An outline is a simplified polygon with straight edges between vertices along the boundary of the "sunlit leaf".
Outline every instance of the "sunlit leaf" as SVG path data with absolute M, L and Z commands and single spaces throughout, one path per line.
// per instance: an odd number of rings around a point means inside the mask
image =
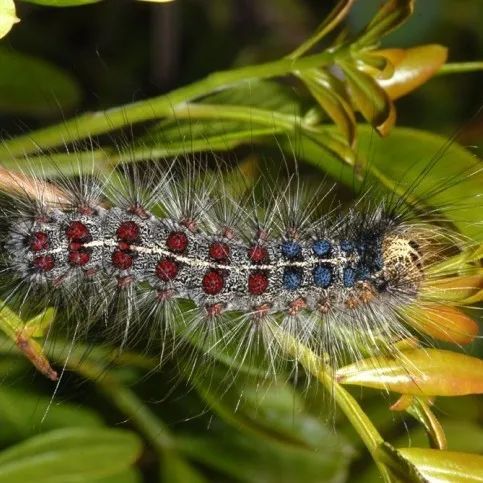
M 95 3 L 102 1 L 103 0 L 23 0 L 21 1 L 52 7 L 73 7 L 78 6 Z
M 377 357 L 365 359 L 344 367 L 337 371 L 337 380 L 341 383 L 389 390 L 405 394 L 411 394 L 423 396 L 457 396 L 483 393 L 483 361 L 479 359 L 462 354 L 443 350 L 431 349 L 418 349 L 402 352 L 395 357 Z
M 8 34 L 14 24 L 21 20 L 16 16 L 16 12 L 15 5 L 13 0 L 0 0 L 0 39 Z
M 483 482 L 483 456 L 469 453 L 464 453 L 423 448 L 401 448 L 397 450 L 402 456 L 416 466 L 421 473 L 429 482 L 448 483 L 460 483 L 465 482 L 470 483 Z
M 434 44 L 405 49 L 387 49 L 375 51 L 374 55 L 381 56 L 389 60 L 394 69 L 392 75 L 388 78 L 382 75 L 375 77 L 376 82 L 381 86 L 391 99 L 396 99 L 405 95 L 423 84 L 436 73 L 445 62 L 447 58 L 447 49 L 441 45 Z
M 423 425 L 427 433 L 432 448 L 440 449 L 441 450 L 447 448 L 447 440 L 442 426 L 431 409 L 429 403 L 424 399 L 415 397 L 412 402 L 406 410 L 410 414 Z
M 464 312 L 457 308 L 443 305 L 428 305 L 423 307 L 415 306 L 409 307 L 404 310 L 404 315 L 406 322 L 420 332 L 428 335 L 438 340 L 459 344 L 467 344 L 473 341 L 479 331 L 478 324 L 471 318 L 467 316 Z

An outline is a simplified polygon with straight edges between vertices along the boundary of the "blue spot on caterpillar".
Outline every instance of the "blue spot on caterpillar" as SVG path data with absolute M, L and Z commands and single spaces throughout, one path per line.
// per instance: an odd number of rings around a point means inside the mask
M 296 290 L 301 286 L 302 282 L 303 273 L 300 269 L 292 268 L 285 268 L 283 276 L 283 287 L 286 289 L 291 291 Z
M 315 255 L 319 257 L 323 257 L 329 255 L 329 254 L 331 250 L 331 244 L 329 241 L 325 240 L 317 240 L 312 244 L 312 249 Z
M 326 288 L 330 287 L 333 281 L 333 271 L 331 267 L 327 265 L 316 265 L 313 270 L 313 277 L 314 283 L 317 287 Z
M 286 240 L 288 241 L 283 241 L 281 245 L 281 251 L 283 256 L 289 259 L 294 259 L 300 256 L 302 252 L 302 249 L 300 244 L 296 242 L 291 240 Z

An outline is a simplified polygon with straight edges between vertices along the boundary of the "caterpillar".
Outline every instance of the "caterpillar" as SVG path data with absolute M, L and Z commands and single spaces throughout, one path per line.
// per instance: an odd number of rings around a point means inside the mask
M 470 243 L 455 231 L 437 222 L 425 220 L 418 210 L 408 204 L 411 191 L 399 197 L 375 196 L 374 190 L 363 193 L 354 206 L 346 208 L 329 201 L 330 185 L 322 185 L 315 195 L 305 190 L 295 174 L 283 189 L 265 179 L 238 199 L 218 179 L 224 176 L 219 169 L 211 179 L 199 168 L 190 168 L 181 177 L 174 167 L 150 171 L 144 177 L 140 168 L 115 169 L 109 175 L 81 174 L 74 180 L 60 176 L 51 182 L 24 174 L 10 175 L 17 194 L 2 205 L 2 279 L 11 281 L 4 288 L 4 300 L 22 315 L 54 305 L 77 332 L 105 326 L 109 337 L 126 345 L 148 326 L 162 336 L 161 346 L 169 345 L 174 352 L 180 341 L 203 340 L 202 352 L 209 357 L 228 350 L 242 365 L 247 358 L 260 354 L 268 360 L 268 372 L 276 374 L 283 358 L 274 329 L 281 329 L 325 357 L 334 368 L 348 357 L 359 357 L 363 353 L 390 350 L 393 343 L 409 337 L 418 326 L 411 311 L 436 303 L 424 288 L 447 274 L 431 269 Z M 446 338 L 460 340 L 466 334 L 448 333 Z

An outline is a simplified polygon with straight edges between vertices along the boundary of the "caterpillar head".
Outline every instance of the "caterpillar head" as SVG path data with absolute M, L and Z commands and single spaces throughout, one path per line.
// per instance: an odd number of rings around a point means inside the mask
M 382 245 L 383 258 L 384 262 L 383 276 L 388 286 L 398 290 L 402 289 L 410 293 L 416 293 L 424 277 L 424 269 L 427 256 L 428 243 L 424 239 L 417 231 L 408 230 L 408 231 L 392 233 L 384 237 Z

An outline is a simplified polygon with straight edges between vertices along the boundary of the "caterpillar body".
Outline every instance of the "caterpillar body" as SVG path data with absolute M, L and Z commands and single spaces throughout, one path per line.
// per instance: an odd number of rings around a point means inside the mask
M 446 229 L 414 219 L 403 206 L 403 201 L 359 204 L 347 210 L 321 208 L 326 195 L 308 201 L 297 180 L 276 195 L 276 187 L 270 187 L 265 207 L 232 199 L 222 187 L 196 182 L 197 170 L 192 170 L 188 183 L 180 182 L 169 172 L 158 174 L 154 187 L 141 187 L 138 174 L 124 195 L 109 187 L 113 177 L 81 176 L 77 186 L 65 179 L 53 187 L 43 179 L 31 180 L 27 190 L 20 181 L 22 195 L 8 208 L 3 209 L 3 270 L 13 282 L 5 296 L 7 303 L 17 305 L 20 314 L 37 302 L 39 307 L 53 305 L 64 310 L 79 330 L 90 329 L 92 322 L 103 321 L 112 336 L 125 342 L 142 327 L 152 323 L 163 333 L 174 336 L 181 319 L 184 332 L 200 332 L 207 343 L 203 350 L 208 354 L 214 349 L 235 344 L 235 354 L 244 360 L 252 350 L 262 350 L 274 368 L 280 358 L 278 343 L 273 327 L 281 328 L 319 353 L 328 356 L 334 367 L 347 352 L 358 355 L 362 343 L 365 351 L 378 348 L 378 340 L 394 342 L 411 334 L 411 306 L 431 303 L 431 298 L 421 289 L 430 279 L 430 267 L 443 259 L 450 239 L 453 246 L 458 237 Z M 176 302 L 181 300 L 191 301 L 191 309 L 182 312 Z

